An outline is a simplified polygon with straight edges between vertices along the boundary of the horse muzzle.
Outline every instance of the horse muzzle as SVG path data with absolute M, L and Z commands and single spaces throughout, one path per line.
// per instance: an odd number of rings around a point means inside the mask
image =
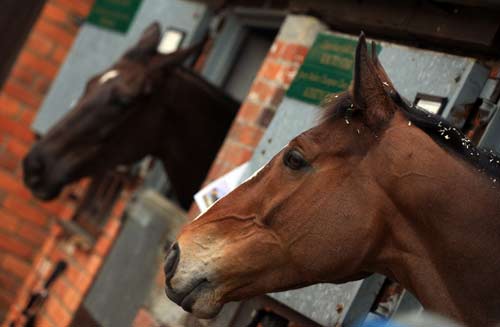
M 43 157 L 31 151 L 23 160 L 23 179 L 24 183 L 37 198 L 44 201 L 48 201 L 57 197 L 60 193 L 62 189 L 62 183 L 53 181 L 49 177 L 49 166 Z
M 199 318 L 214 318 L 222 308 L 222 304 L 216 300 L 216 291 L 213 284 L 209 279 L 209 274 L 207 271 L 207 263 L 189 259 L 183 260 L 180 247 L 176 242 L 170 249 L 167 255 L 164 268 L 166 284 L 165 291 L 168 298 L 180 306 L 186 311 L 192 313 Z

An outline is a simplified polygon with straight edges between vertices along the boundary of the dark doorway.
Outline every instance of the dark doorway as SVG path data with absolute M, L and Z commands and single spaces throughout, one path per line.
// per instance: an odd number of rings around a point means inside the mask
M 260 67 L 275 39 L 277 32 L 278 31 L 274 29 L 254 28 L 247 28 L 247 32 L 244 40 L 240 47 L 238 54 L 228 75 L 223 86 L 224 90 L 236 99 L 240 101 L 244 100 L 253 82 Z

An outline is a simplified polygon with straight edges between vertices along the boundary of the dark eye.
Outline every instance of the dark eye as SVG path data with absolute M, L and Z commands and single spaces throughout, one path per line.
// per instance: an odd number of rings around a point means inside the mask
M 125 107 L 129 105 L 132 101 L 132 97 L 120 95 L 113 95 L 111 99 L 111 104 L 120 107 Z
M 283 157 L 283 163 L 288 167 L 291 169 L 295 170 L 299 170 L 307 166 L 308 166 L 308 162 L 304 159 L 303 155 L 298 151 L 294 149 L 292 149 L 285 153 Z

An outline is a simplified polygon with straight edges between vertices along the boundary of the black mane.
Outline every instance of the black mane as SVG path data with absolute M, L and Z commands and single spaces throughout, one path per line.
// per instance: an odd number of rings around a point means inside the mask
M 486 173 L 495 183 L 500 176 L 500 157 L 493 150 L 479 148 L 457 128 L 452 125 L 442 117 L 428 112 L 423 109 L 410 104 L 397 93 L 390 93 L 390 96 L 410 122 L 419 128 L 432 138 L 437 144 L 460 157 L 481 172 Z M 325 110 L 322 120 L 329 120 L 343 117 L 347 120 L 358 113 L 353 107 L 351 97 L 348 93 L 329 96 L 324 103 Z

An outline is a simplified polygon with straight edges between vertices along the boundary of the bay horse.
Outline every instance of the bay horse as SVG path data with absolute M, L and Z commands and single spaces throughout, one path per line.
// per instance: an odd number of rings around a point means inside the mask
M 97 176 L 118 166 L 133 163 L 147 155 L 152 155 L 161 159 L 181 206 L 188 209 L 194 194 L 199 188 L 239 108 L 239 103 L 195 73 L 181 65 L 198 47 L 181 50 L 166 55 L 158 52 L 157 48 L 161 38 L 161 30 L 158 23 L 153 23 L 143 33 L 137 44 L 131 48 L 114 64 L 104 72 L 95 76 L 88 81 L 83 95 L 74 107 L 34 145 L 23 161 L 25 183 L 36 197 L 43 200 L 50 200 L 58 196 L 64 186 L 86 176 Z
M 497 181 L 500 171 L 500 159 L 492 153 L 477 149 L 461 132 L 439 117 L 413 107 L 399 96 L 376 57 L 373 47 L 371 56 L 362 34 L 356 49 L 352 84 L 348 91 L 332 97 L 318 125 L 296 137 L 256 174 L 217 202 L 195 220 L 182 229 L 165 259 L 166 295 L 187 310 L 202 318 L 210 318 L 217 314 L 225 302 L 245 299 L 261 294 L 292 289 L 318 283 L 340 283 L 361 279 L 375 272 L 383 274 L 400 283 L 416 295 L 425 308 L 472 326 L 491 326 L 500 321 L 500 200 Z

